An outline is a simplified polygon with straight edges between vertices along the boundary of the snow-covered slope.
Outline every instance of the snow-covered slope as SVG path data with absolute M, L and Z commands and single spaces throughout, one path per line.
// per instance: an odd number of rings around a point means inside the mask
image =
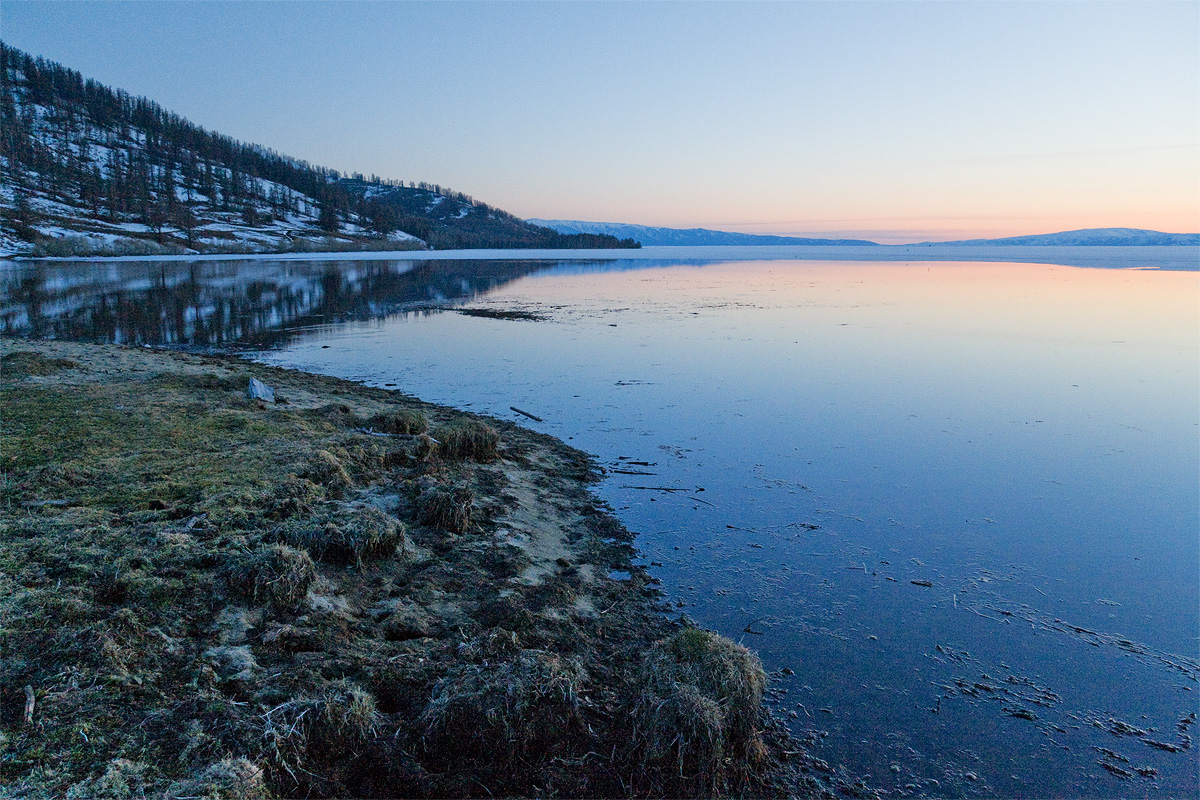
M 417 238 L 404 233 L 377 229 L 341 199 L 347 195 L 336 188 L 339 175 L 203 130 L 143 99 L 110 90 L 56 64 L 33 58 L 0 43 L 0 116 L 4 129 L 0 149 L 0 254 L 99 255 L 210 252 L 265 252 L 422 246 Z
M 355 174 L 348 176 L 201 128 L 151 102 L 85 79 L 80 73 L 0 44 L 0 254 L 67 256 L 234 252 L 279 252 L 530 247 L 534 248 L 621 247 L 636 245 L 601 236 L 560 234 L 436 184 L 390 181 Z

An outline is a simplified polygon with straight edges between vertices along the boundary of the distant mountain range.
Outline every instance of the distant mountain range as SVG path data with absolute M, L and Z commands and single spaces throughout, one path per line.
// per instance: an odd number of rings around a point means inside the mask
M 615 223 L 562 220 L 528 219 L 529 223 L 554 230 L 564 234 L 604 234 L 621 239 L 632 239 L 639 242 L 644 246 L 725 246 L 729 245 L 744 246 L 779 245 L 806 246 L 877 246 L 876 242 L 852 239 L 824 239 L 737 233 L 700 228 L 682 229 Z
M 884 246 L 872 241 L 851 239 L 822 239 L 736 233 L 699 228 L 679 229 L 628 224 L 563 220 L 529 219 L 530 223 L 566 234 L 605 234 L 622 239 L 633 239 L 645 246 L 671 245 L 676 246 L 709 246 L 718 245 L 761 246 L 782 245 L 805 246 Z M 1168 245 L 1200 246 L 1200 234 L 1180 234 L 1128 228 L 1096 228 L 1045 234 L 989 239 L 978 239 L 942 242 L 924 242 L 907 246 L 949 247 L 958 246 L 1158 246 Z
M 1195 246 L 1200 245 L 1200 234 L 1165 233 L 1151 230 L 1124 228 L 1096 228 L 1045 234 L 989 239 L 979 239 L 942 242 L 923 242 L 921 246 L 1134 246 L 1155 246 L 1174 245 Z

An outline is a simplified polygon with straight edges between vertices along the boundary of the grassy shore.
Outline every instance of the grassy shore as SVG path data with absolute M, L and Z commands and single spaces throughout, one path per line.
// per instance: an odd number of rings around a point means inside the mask
M 529 796 L 830 796 L 859 789 L 802 751 L 763 710 L 768 678 L 753 653 L 719 636 L 670 621 L 646 572 L 632 563 L 632 537 L 587 490 L 596 473 L 589 457 L 548 436 L 357 384 L 242 361 L 109 346 L 0 339 L 0 797 Z M 246 398 L 251 376 L 276 389 L 276 403 Z

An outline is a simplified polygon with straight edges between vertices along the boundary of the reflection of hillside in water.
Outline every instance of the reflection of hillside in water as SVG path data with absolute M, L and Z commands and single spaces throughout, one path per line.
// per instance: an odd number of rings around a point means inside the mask
M 464 260 L 404 261 L 283 262 L 247 261 L 178 264 L 141 262 L 114 264 L 35 265 L 0 276 L 0 332 L 33 337 L 140 344 L 219 347 L 237 344 L 265 347 L 282 342 L 298 327 L 382 316 L 467 300 L 549 265 L 553 262 Z

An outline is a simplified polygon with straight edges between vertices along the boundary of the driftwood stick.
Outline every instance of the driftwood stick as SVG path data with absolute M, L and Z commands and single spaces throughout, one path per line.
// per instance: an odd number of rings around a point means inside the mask
M 544 422 L 543 419 L 528 412 L 522 410 L 514 406 L 510 406 L 510 409 L 515 412 L 531 419 L 538 422 Z
M 25 698 L 24 719 L 25 724 L 31 724 L 33 720 L 33 716 L 36 703 L 36 696 L 34 690 L 29 684 L 24 687 Z

